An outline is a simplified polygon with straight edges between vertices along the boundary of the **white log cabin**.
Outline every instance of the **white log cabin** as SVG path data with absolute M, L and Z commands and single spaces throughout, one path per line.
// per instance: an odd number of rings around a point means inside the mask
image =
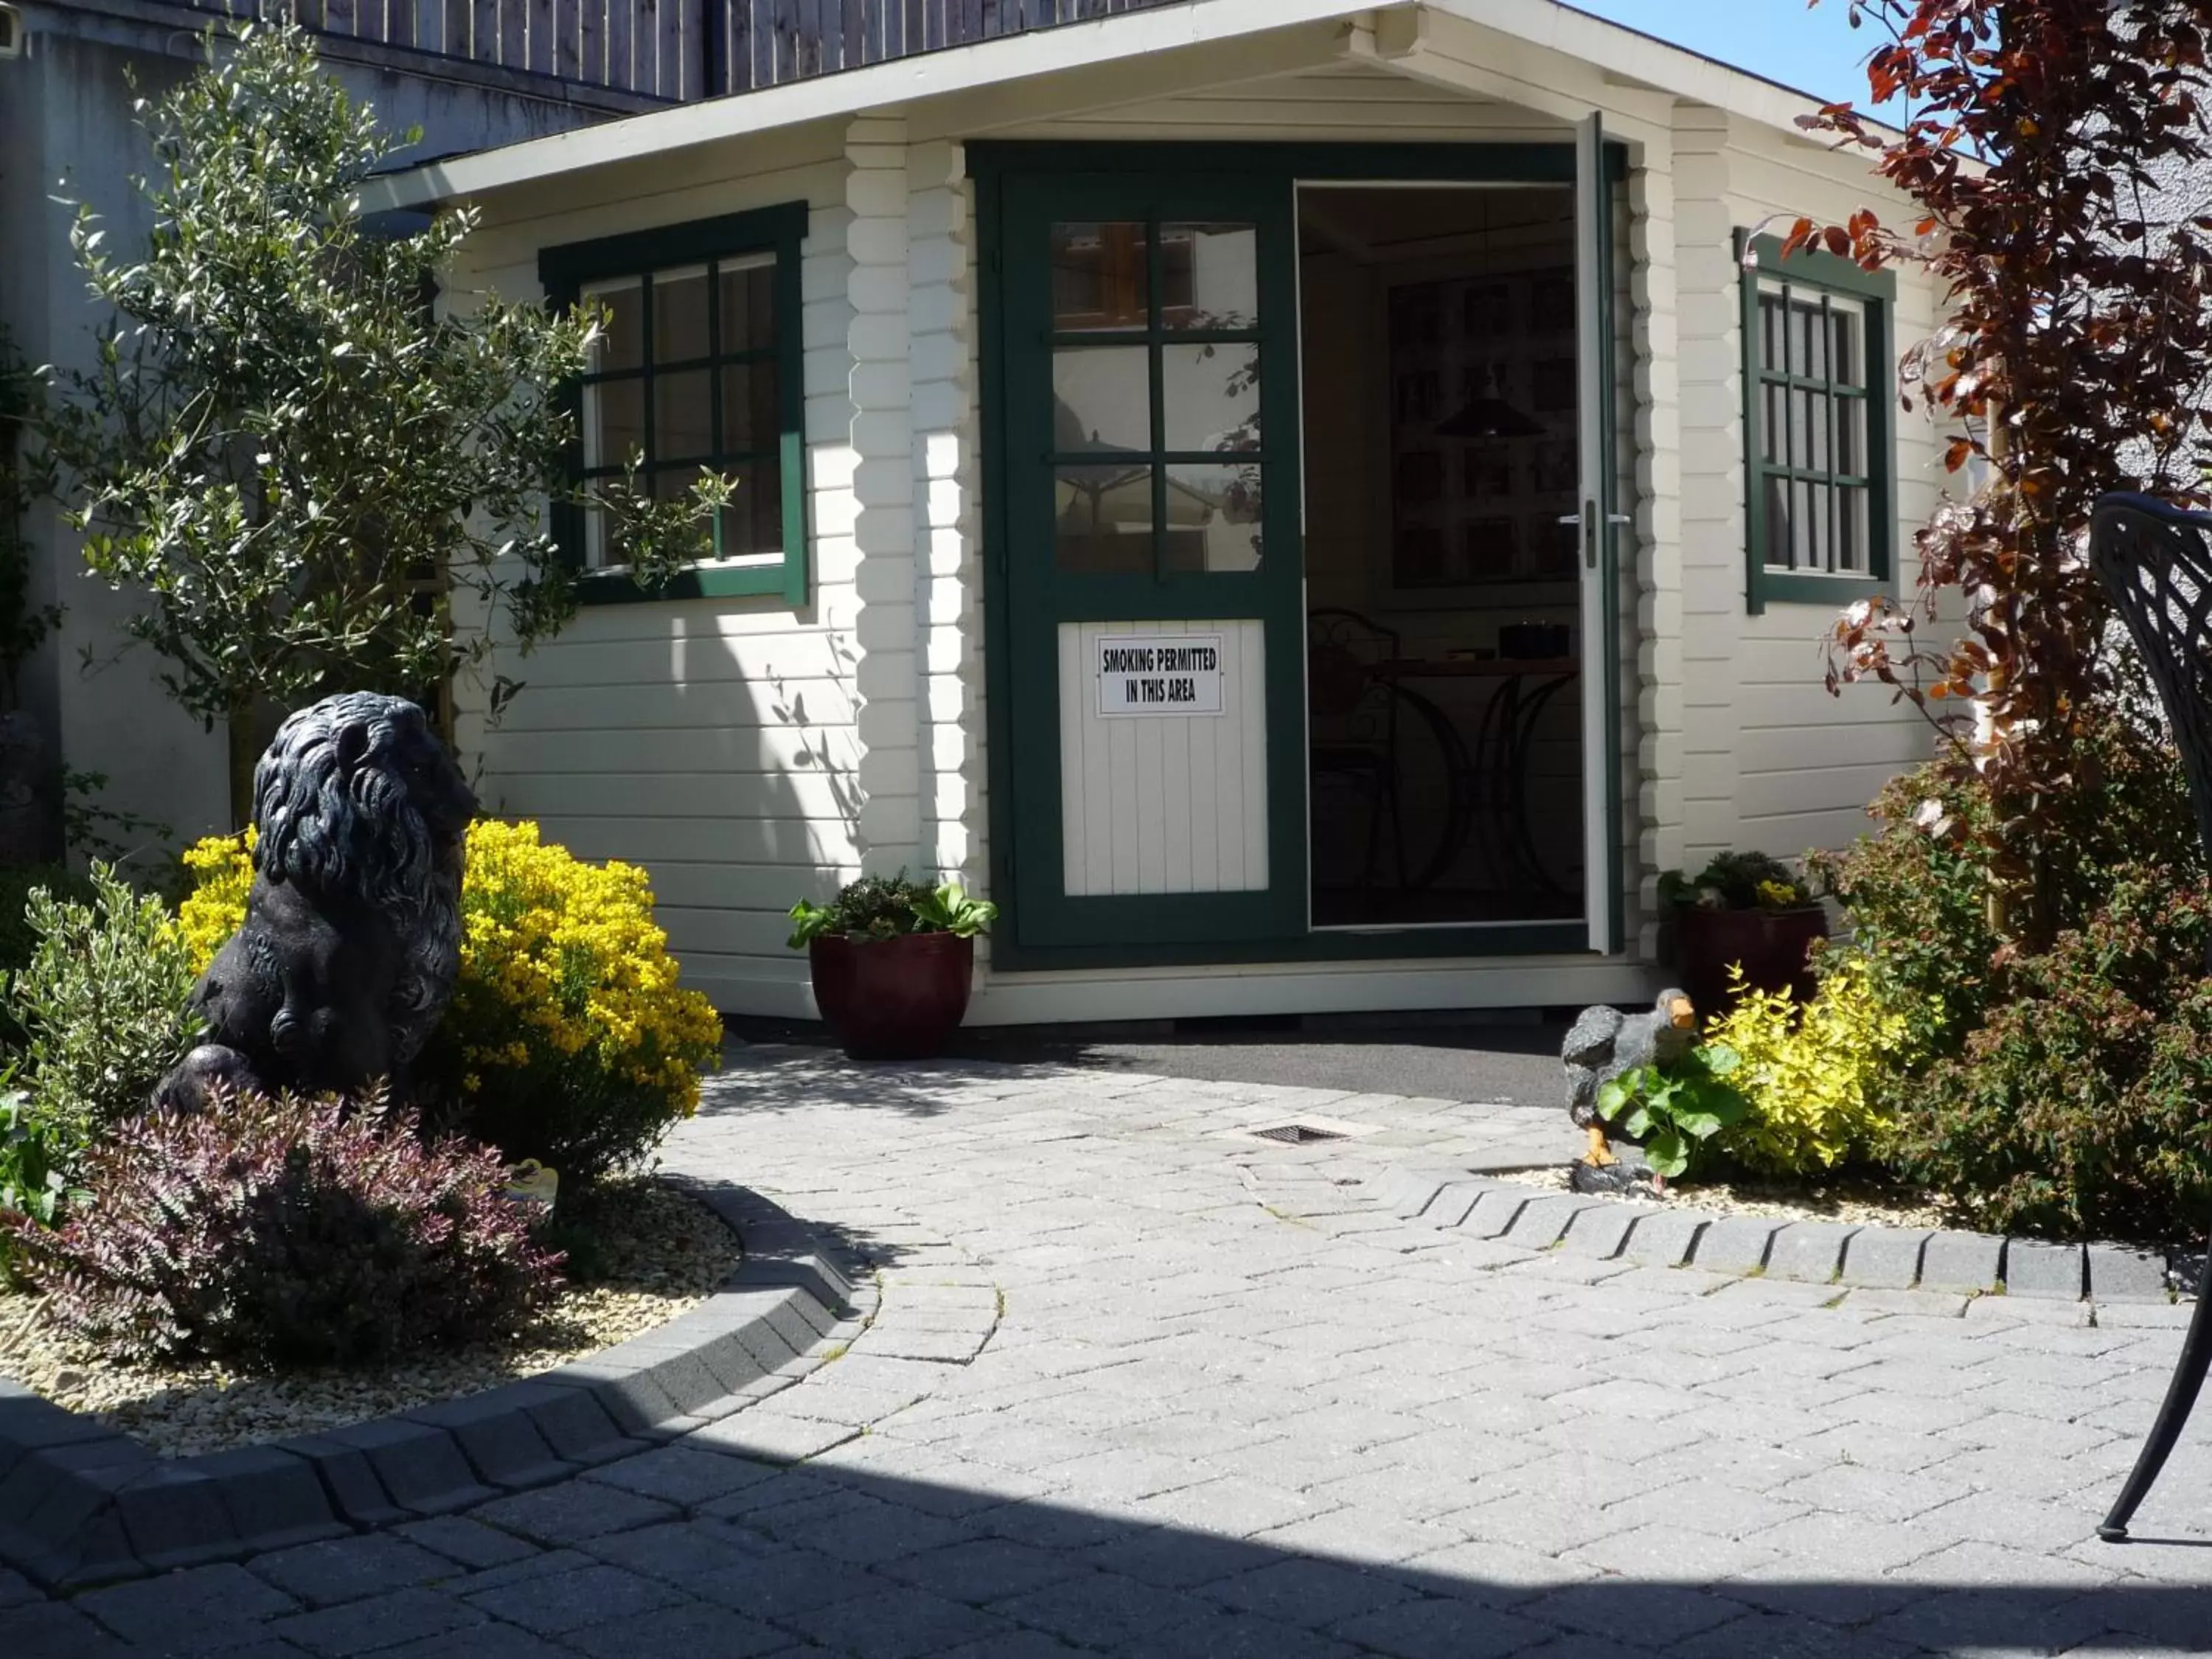
M 1778 250 L 1792 218 L 1910 213 L 1855 155 L 1797 128 L 1815 100 L 1545 0 L 1190 0 L 1125 9 L 1042 5 L 1039 27 L 437 161 L 393 178 L 382 206 L 473 203 L 483 219 L 444 293 L 596 300 L 613 320 L 578 396 L 585 470 L 618 469 L 635 451 L 664 494 L 712 467 L 739 483 L 708 558 L 661 591 L 641 590 L 606 526 L 565 524 L 591 603 L 520 671 L 528 684 L 498 724 L 462 722 L 487 803 L 589 855 L 643 864 L 689 976 L 730 1013 L 811 1016 L 805 959 L 785 950 L 786 908 L 865 871 L 950 874 L 1004 909 L 979 962 L 974 1023 L 1553 1006 L 1644 996 L 1657 981 L 1656 878 L 1731 847 L 1788 854 L 1849 841 L 1881 781 L 1926 750 L 1919 722 L 1879 691 L 1826 692 L 1820 642 L 1840 605 L 1911 583 L 1911 540 L 1942 477 L 1929 428 L 1894 395 L 1897 353 L 1934 327 L 1936 295 L 1922 279 Z

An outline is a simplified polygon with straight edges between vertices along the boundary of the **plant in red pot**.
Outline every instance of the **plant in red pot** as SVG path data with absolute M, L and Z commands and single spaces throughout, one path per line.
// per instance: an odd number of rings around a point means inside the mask
M 1811 1000 L 1817 988 L 1808 953 L 1827 933 L 1826 912 L 1801 877 L 1777 859 L 1756 851 L 1718 854 L 1694 878 L 1672 870 L 1661 877 L 1659 896 L 1672 919 L 1674 961 L 1679 978 L 1702 1018 L 1727 1010 L 1737 999 L 1730 986 L 1730 967 L 1741 965 L 1744 988 L 1771 992 L 1790 989 L 1801 1002 Z
M 866 1060 L 912 1060 L 937 1055 L 963 1018 L 971 993 L 975 939 L 997 918 L 995 905 L 969 897 L 956 882 L 928 885 L 901 873 L 896 877 L 868 876 L 848 884 L 826 908 L 802 900 L 789 913 L 794 927 L 787 944 L 808 951 L 814 992 L 821 1015 L 850 1057 Z

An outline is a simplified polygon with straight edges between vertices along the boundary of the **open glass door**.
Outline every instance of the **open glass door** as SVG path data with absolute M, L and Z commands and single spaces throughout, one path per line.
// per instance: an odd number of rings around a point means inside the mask
M 1594 112 L 1577 129 L 1576 210 L 1580 505 L 1575 515 L 1582 546 L 1581 653 L 1586 691 L 1583 700 L 1585 908 L 1590 950 L 1608 954 L 1620 950 L 1622 871 L 1620 732 L 1619 531 L 1628 520 L 1618 509 L 1613 374 L 1613 192 L 1607 168 L 1602 117 Z

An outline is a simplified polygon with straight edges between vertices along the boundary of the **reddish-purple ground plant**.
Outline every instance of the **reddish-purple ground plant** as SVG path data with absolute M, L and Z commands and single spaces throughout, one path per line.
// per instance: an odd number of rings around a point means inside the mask
M 92 1198 L 57 1232 L 6 1218 L 15 1268 L 51 1297 L 51 1313 L 68 1332 L 127 1362 L 210 1358 L 253 1367 L 357 1364 L 491 1336 L 513 1327 L 552 1292 L 562 1259 L 533 1243 L 525 1216 L 502 1194 L 503 1169 L 496 1152 L 455 1139 L 425 1146 L 410 1114 L 386 1114 L 380 1097 L 359 1103 L 246 1094 L 223 1098 L 204 1115 L 149 1114 L 119 1128 L 90 1156 L 85 1182 Z

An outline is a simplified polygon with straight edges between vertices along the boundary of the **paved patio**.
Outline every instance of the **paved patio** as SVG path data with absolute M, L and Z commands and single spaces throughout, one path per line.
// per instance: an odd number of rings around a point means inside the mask
M 1553 1110 L 975 1061 L 903 1072 L 853 1067 L 817 1051 L 744 1049 L 665 1153 L 672 1169 L 743 1182 L 850 1239 L 883 1265 L 881 1315 L 848 1352 L 798 1385 L 659 1449 L 469 1513 L 52 1601 L 1 1585 L 0 1650 L 14 1659 L 132 1652 L 442 1656 L 848 1654 L 1015 1659 L 1085 1650 L 1142 1656 L 1731 1656 L 2212 1652 L 2212 1408 L 2137 1521 L 2144 1542 L 2115 1548 L 2092 1534 L 2163 1389 L 2185 1310 L 1873 1291 L 1601 1261 L 1439 1231 L 1392 1216 L 1360 1184 L 1390 1165 L 1534 1161 L 1570 1155 L 1580 1137 Z M 1252 1139 L 1252 1126 L 1320 1115 L 1372 1132 L 1303 1148 Z

